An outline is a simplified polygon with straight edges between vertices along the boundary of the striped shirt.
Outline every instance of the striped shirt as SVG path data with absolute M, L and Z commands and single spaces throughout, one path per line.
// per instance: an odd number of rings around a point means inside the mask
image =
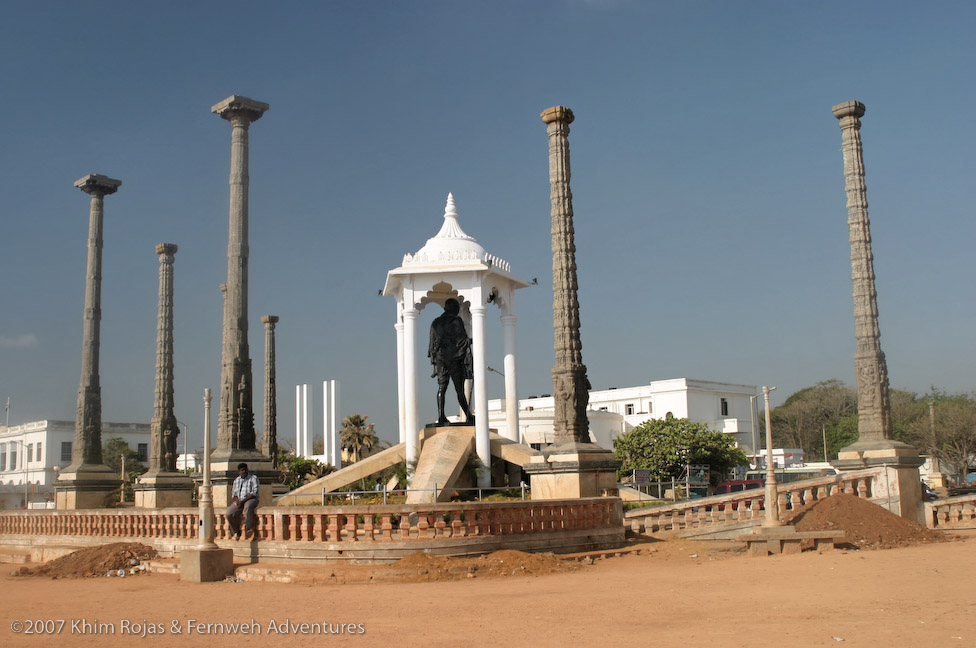
M 250 472 L 245 476 L 238 476 L 235 480 L 233 486 L 232 497 L 237 497 L 242 500 L 250 495 L 258 496 L 259 486 L 259 481 L 256 474 Z

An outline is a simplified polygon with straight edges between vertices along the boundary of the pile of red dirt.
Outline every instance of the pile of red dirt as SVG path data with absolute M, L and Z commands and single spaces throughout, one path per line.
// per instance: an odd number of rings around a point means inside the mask
M 564 560 L 551 553 L 528 553 L 515 550 L 503 550 L 473 558 L 449 557 L 418 553 L 408 555 L 388 567 L 389 571 L 397 574 L 402 581 L 413 582 L 462 579 L 480 576 L 516 576 L 549 574 L 576 569 L 578 565 L 574 562 Z
M 799 531 L 843 530 L 847 535 L 837 544 L 848 544 L 860 549 L 886 549 L 947 540 L 945 534 L 927 528 L 913 521 L 896 515 L 877 505 L 853 495 L 840 493 L 818 501 L 786 521 L 794 526 Z
M 15 574 L 23 576 L 45 576 L 53 579 L 66 578 L 101 577 L 108 575 L 117 576 L 120 570 L 125 574 L 131 572 L 133 568 L 148 560 L 157 558 L 158 554 L 154 548 L 138 543 L 112 543 L 79 550 L 56 559 L 34 568 L 22 567 Z

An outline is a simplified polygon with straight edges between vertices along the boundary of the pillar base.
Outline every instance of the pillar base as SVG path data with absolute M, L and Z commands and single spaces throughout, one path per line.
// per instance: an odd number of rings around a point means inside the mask
M 271 460 L 256 450 L 246 450 L 239 449 L 216 454 L 211 458 L 211 476 L 214 511 L 220 511 L 228 507 L 232 502 L 233 484 L 238 475 L 237 466 L 241 463 L 246 463 L 250 472 L 257 475 L 260 483 L 259 490 L 259 507 L 272 505 L 272 486 L 280 472 L 274 469 Z M 194 480 L 198 482 L 202 479 L 202 473 L 195 473 Z
M 185 549 L 180 552 L 180 576 L 182 581 L 189 582 L 211 582 L 220 581 L 232 574 L 234 570 L 233 561 L 233 549 Z
M 134 485 L 135 505 L 138 508 L 155 509 L 192 506 L 193 481 L 188 475 L 178 472 L 160 472 L 154 474 L 148 473 L 139 477 Z
M 595 444 L 570 442 L 565 444 L 548 446 L 523 467 L 529 473 L 533 500 L 563 499 L 608 496 L 617 496 L 617 479 L 616 472 L 621 462 L 615 458 L 612 452 Z
M 839 471 L 850 471 L 884 466 L 885 472 L 881 479 L 875 480 L 871 495 L 871 501 L 902 517 L 917 521 L 922 517 L 922 492 L 920 474 L 918 469 L 925 461 L 914 447 L 898 441 L 885 439 L 860 441 L 839 450 L 838 459 L 830 463 Z
M 114 491 L 121 485 L 121 480 L 117 478 L 113 470 L 104 465 L 84 464 L 76 467 L 69 467 L 66 471 L 61 473 L 55 484 L 56 498 L 56 508 L 69 510 L 76 509 L 89 509 L 106 508 L 109 504 L 109 499 L 114 495 Z

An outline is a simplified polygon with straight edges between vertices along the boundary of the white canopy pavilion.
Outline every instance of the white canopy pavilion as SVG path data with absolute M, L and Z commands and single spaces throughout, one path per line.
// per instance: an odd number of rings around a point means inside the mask
M 514 292 L 531 284 L 512 276 L 508 262 L 489 253 L 460 227 L 453 195 L 449 194 L 440 231 L 415 254 L 405 254 L 401 266 L 389 271 L 382 294 L 397 299 L 396 324 L 400 442 L 405 443 L 408 462 L 417 460 L 420 425 L 418 410 L 417 323 L 419 313 L 429 304 L 443 306 L 447 299 L 455 297 L 461 305 L 461 315 L 472 339 L 473 371 L 473 396 L 471 404 L 475 417 L 476 453 L 485 466 L 491 466 L 489 435 L 488 396 L 486 389 L 486 334 L 485 321 L 487 306 L 491 304 L 499 308 L 503 332 L 504 353 L 505 405 L 508 437 L 517 442 L 518 416 Z M 484 487 L 491 476 L 486 473 L 480 481 Z M 426 345 L 427 331 L 422 331 L 422 338 Z

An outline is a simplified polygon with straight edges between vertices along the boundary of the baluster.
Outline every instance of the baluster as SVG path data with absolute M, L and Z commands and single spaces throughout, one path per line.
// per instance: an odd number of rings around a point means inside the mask
M 363 530 L 363 541 L 374 541 L 375 518 L 375 514 L 371 512 L 367 509 L 367 511 L 363 514 L 364 520 L 362 528 Z
M 411 539 L 409 516 L 409 514 L 405 512 L 400 514 L 400 520 L 399 524 L 400 534 L 399 540 L 403 541 Z
M 341 542 L 339 520 L 340 515 L 337 513 L 330 513 L 328 516 L 329 520 L 328 533 L 328 538 L 330 542 Z

